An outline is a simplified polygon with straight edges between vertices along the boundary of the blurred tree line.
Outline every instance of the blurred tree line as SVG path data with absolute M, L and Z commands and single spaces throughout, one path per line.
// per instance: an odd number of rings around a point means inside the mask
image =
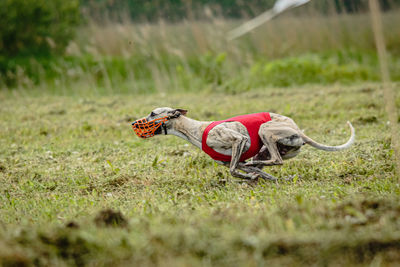
M 65 47 L 73 36 L 76 26 L 80 24 L 81 18 L 79 0 L 70 0 L 66 1 L 62 0 L 0 0 L 0 56 L 8 56 L 30 54 L 45 54 L 51 51 L 55 53 L 62 52 Z
M 10 57 L 28 55 L 41 55 L 60 54 L 73 37 L 74 31 L 79 24 L 92 19 L 100 23 L 105 19 L 121 21 L 127 19 L 135 21 L 143 21 L 150 22 L 162 19 L 175 22 L 184 19 L 202 19 L 212 16 L 232 18 L 245 18 L 253 16 L 273 6 L 276 0 L 149 0 L 50 0 L 0 0 L 0 72 L 7 68 L 1 62 Z M 315 0 L 306 6 L 321 12 L 361 12 L 368 9 L 368 0 Z M 400 3 L 400 0 L 380 0 L 383 9 L 389 9 Z

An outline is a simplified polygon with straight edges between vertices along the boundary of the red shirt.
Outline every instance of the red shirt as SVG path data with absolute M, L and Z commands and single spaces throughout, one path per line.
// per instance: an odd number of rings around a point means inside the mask
M 240 160 L 241 162 L 254 156 L 259 152 L 263 144 L 258 134 L 259 129 L 262 124 L 271 120 L 270 114 L 266 112 L 261 112 L 263 113 L 258 113 L 238 116 L 225 120 L 212 122 L 209 126 L 207 126 L 202 136 L 202 150 L 215 160 L 220 161 L 227 162 L 231 162 L 231 156 L 225 155 L 217 152 L 207 145 L 206 141 L 210 130 L 217 125 L 224 122 L 233 122 L 233 121 L 242 123 L 246 128 L 250 137 L 251 145 L 247 151 L 241 155 Z

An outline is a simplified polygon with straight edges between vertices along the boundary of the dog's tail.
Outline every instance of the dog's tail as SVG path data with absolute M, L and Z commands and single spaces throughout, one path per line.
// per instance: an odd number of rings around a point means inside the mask
M 306 144 L 308 144 L 314 147 L 315 148 L 326 151 L 338 151 L 343 150 L 348 148 L 354 143 L 355 139 L 355 131 L 351 123 L 348 121 L 347 123 L 350 128 L 351 132 L 351 136 L 349 140 L 344 144 L 337 146 L 329 146 L 321 144 L 313 140 L 304 134 L 302 134 L 302 138 Z

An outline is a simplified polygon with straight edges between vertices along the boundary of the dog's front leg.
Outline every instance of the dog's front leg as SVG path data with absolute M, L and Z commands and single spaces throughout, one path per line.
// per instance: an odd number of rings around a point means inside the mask
M 238 171 L 238 166 L 239 162 L 247 141 L 248 141 L 248 137 L 242 135 L 234 131 L 232 131 L 228 130 L 230 136 L 233 140 L 231 161 L 229 166 L 231 175 L 238 178 L 246 179 L 250 179 L 252 180 L 258 178 L 260 175 L 253 172 L 253 174 L 245 174 Z

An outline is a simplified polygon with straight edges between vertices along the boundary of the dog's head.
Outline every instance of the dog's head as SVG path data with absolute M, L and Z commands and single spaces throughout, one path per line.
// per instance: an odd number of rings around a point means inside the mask
M 139 119 L 132 123 L 132 127 L 135 132 L 139 137 L 144 138 L 148 138 L 160 134 L 164 131 L 165 134 L 167 134 L 168 130 L 172 128 L 175 120 L 178 119 L 181 115 L 185 115 L 187 112 L 187 110 L 181 109 L 175 109 L 167 107 L 157 108 L 152 111 L 148 116 L 141 119 Z

